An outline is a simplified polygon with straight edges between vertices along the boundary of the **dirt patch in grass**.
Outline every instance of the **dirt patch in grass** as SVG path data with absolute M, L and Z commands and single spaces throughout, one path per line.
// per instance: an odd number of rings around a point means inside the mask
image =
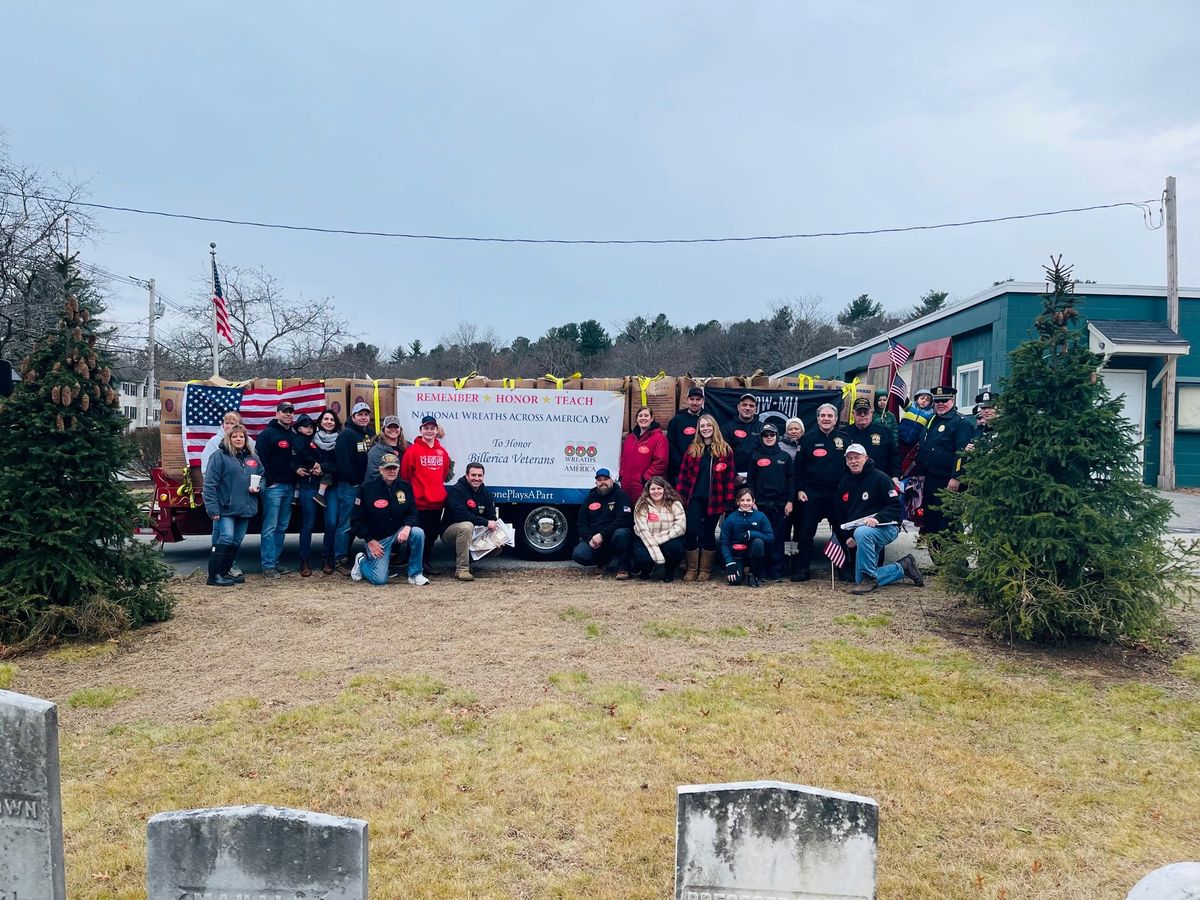
M 13 688 L 61 702 L 80 689 L 119 685 L 134 692 L 109 709 L 63 709 L 63 724 L 113 724 L 151 717 L 160 722 L 186 720 L 227 699 L 251 696 L 276 709 L 333 699 L 362 673 L 407 671 L 427 674 L 473 692 L 486 708 L 525 707 L 546 697 L 549 673 L 579 670 L 598 682 L 632 682 L 650 691 L 674 689 L 693 678 L 737 672 L 749 655 L 796 653 L 814 642 L 852 638 L 858 645 L 886 647 L 939 638 L 1015 669 L 1060 673 L 1096 681 L 1137 677 L 1172 687 L 1195 685 L 1184 673 L 1170 671 L 1170 657 L 1138 648 L 1085 645 L 1054 649 L 1008 644 L 986 635 L 984 615 L 938 589 L 936 580 L 924 591 L 898 584 L 866 598 L 849 595 L 844 585 L 779 583 L 752 590 L 715 584 L 661 584 L 594 579 L 578 569 L 495 570 L 467 585 L 442 576 L 423 589 L 400 583 L 378 589 L 337 576 L 289 577 L 275 583 L 254 577 L 236 588 L 209 589 L 198 575 L 176 581 L 180 600 L 174 619 L 89 650 L 78 646 L 22 658 Z M 1195 615 L 1179 616 L 1185 645 L 1199 632 Z

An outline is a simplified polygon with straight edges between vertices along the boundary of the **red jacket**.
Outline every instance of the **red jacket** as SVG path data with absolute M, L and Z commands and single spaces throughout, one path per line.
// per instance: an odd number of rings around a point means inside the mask
M 420 510 L 444 509 L 447 494 L 446 482 L 451 476 L 451 457 L 436 438 L 431 448 L 419 438 L 407 447 L 401 462 L 401 478 L 412 485 L 416 508 Z
M 669 448 L 665 434 L 656 422 L 652 422 L 647 431 L 639 433 L 638 426 L 626 436 L 623 442 L 620 460 L 620 485 L 634 502 L 642 494 L 646 481 L 657 475 L 664 475 L 668 466 Z
M 686 508 L 691 499 L 692 493 L 699 479 L 701 465 L 708 465 L 710 473 L 710 488 L 706 513 L 710 515 L 723 514 L 733 509 L 736 474 L 732 450 L 724 457 L 715 459 L 707 449 L 705 454 L 699 457 L 694 456 L 689 452 L 683 455 L 678 481 L 677 489 Z

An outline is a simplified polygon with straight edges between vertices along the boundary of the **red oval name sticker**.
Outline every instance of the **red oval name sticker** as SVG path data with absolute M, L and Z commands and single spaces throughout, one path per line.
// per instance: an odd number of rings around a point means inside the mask
M 469 499 L 466 501 L 466 505 L 471 508 L 476 508 L 477 504 L 473 499 Z
M 594 502 L 588 505 L 589 510 L 595 511 L 601 508 L 602 504 L 598 502 Z
M 719 462 L 714 465 L 714 470 L 718 472 L 723 472 L 727 467 L 725 462 Z
M 747 435 L 747 431 L 740 429 L 734 429 L 734 436 L 740 439 L 744 439 Z
M 285 440 L 281 440 L 276 443 L 279 448 L 286 448 L 290 446 L 289 441 Z
M 638 452 L 642 454 L 647 454 L 650 452 L 650 448 L 644 445 L 638 446 Z
M 657 513 L 653 512 L 647 512 L 647 520 L 650 522 L 656 522 L 660 521 L 660 517 Z
M 696 434 L 696 428 L 692 426 L 684 427 L 683 433 L 690 436 Z
M 822 457 L 827 455 L 827 451 L 823 448 L 815 448 L 813 451 L 813 457 Z
M 258 465 L 258 461 L 252 458 L 245 461 L 246 466 L 252 468 L 256 468 Z
M 757 465 L 760 467 L 768 467 L 772 464 L 772 460 L 769 458 L 759 458 L 757 461 Z
M 378 499 L 373 502 L 373 506 L 379 509 L 383 509 L 388 507 L 388 500 L 384 499 Z
M 847 492 L 842 495 L 842 501 L 844 502 L 848 502 L 849 498 L 849 493 Z

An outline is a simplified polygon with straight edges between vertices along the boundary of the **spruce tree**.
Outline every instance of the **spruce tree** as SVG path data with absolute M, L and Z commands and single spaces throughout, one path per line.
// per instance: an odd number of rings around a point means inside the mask
M 1112 398 L 1098 373 L 1103 360 L 1089 348 L 1086 330 L 1078 326 L 1078 310 L 1083 298 L 1075 296 L 1072 269 L 1057 259 L 1046 270 L 1049 289 L 1030 339 L 1010 353 L 1010 375 L 1002 381 L 995 429 L 987 443 L 967 452 L 964 468 L 966 491 L 946 496 L 945 508 L 953 524 L 944 547 L 951 581 L 993 613 L 992 628 L 1011 637 L 1057 643 L 1078 636 L 1102 640 L 1151 639 L 1165 633 L 1165 609 L 1194 595 L 1197 546 L 1163 543 L 1172 506 L 1143 484 L 1135 430 L 1122 416 L 1123 401 Z
M 133 446 L 125 437 L 126 422 L 120 411 L 109 360 L 97 348 L 96 301 L 78 301 L 77 292 L 87 297 L 86 284 L 76 274 L 73 257 L 57 260 L 66 293 L 62 316 L 22 361 L 15 392 L 0 405 L 0 511 L 0 644 L 27 646 L 65 635 L 108 637 L 127 627 L 169 618 L 173 601 L 165 586 L 170 574 L 153 548 L 133 541 L 132 530 L 140 515 L 135 502 L 117 476 L 129 463 Z

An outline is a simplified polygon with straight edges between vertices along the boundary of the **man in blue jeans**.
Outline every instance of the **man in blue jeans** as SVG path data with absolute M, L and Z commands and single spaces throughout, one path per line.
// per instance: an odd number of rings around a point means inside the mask
M 430 581 L 422 574 L 425 537 L 416 508 L 411 485 L 399 478 L 400 460 L 396 454 L 388 453 L 381 457 L 377 478 L 366 480 L 360 487 L 353 506 L 352 529 L 355 536 L 366 540 L 366 553 L 357 553 L 351 575 L 352 580 L 366 580 L 377 587 L 388 582 L 389 557 L 394 546 L 408 545 L 408 584 L 416 586 L 426 586 Z
M 898 537 L 903 512 L 898 490 L 889 477 L 875 468 L 863 444 L 851 443 L 845 451 L 846 474 L 839 483 L 834 500 L 835 527 L 842 543 L 849 549 L 855 551 L 855 586 L 851 594 L 864 595 L 907 577 L 917 586 L 923 586 L 924 580 L 911 553 L 888 565 L 879 565 L 884 547 Z
M 255 445 L 262 466 L 264 482 L 260 550 L 263 575 L 269 579 L 279 578 L 290 571 L 278 564 L 291 515 L 293 497 L 298 477 L 292 456 L 294 406 L 285 400 L 278 403 L 275 419 L 262 431 Z
M 335 551 L 338 573 L 347 576 L 351 576 L 351 565 L 348 557 L 351 538 L 351 517 L 359 487 L 365 479 L 368 457 L 374 441 L 374 433 L 371 427 L 371 408 L 366 402 L 359 402 L 352 408 L 350 417 L 335 443 L 337 524 Z

